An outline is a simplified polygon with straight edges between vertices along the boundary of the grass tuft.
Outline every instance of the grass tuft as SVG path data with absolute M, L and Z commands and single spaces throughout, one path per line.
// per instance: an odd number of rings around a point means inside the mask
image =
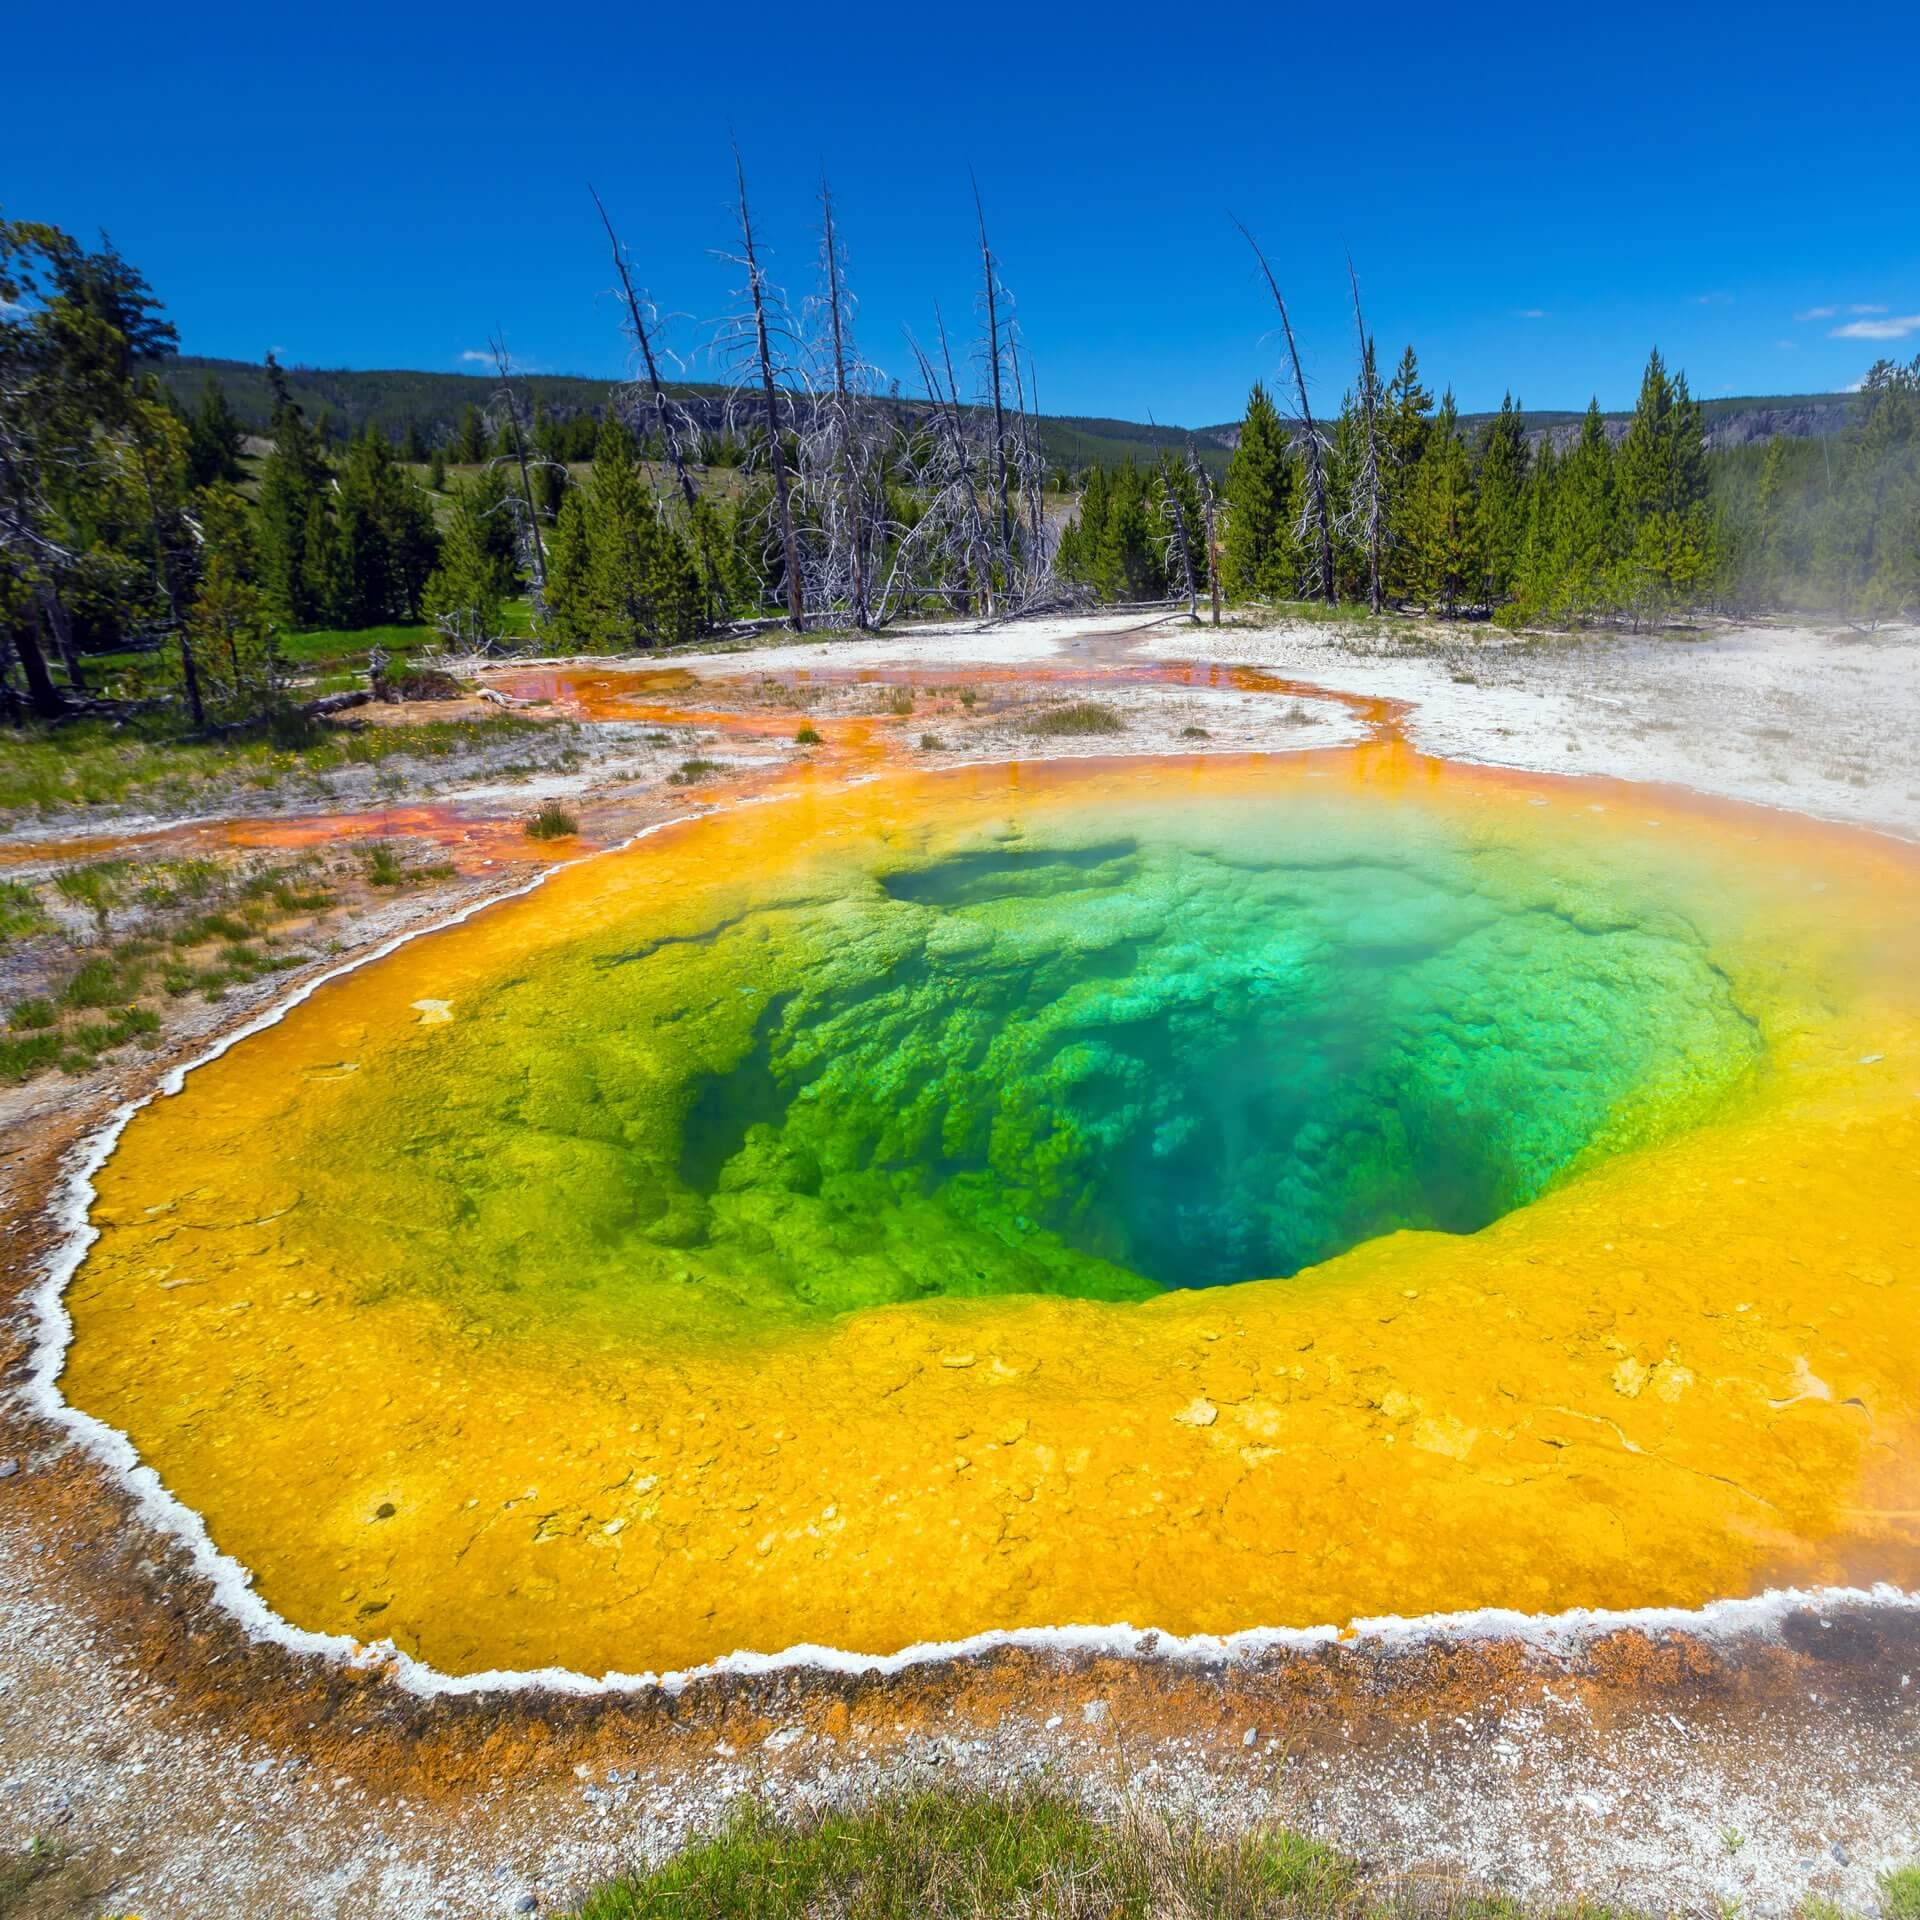
M 795 744 L 803 746 L 814 746 L 822 743 L 822 737 L 818 730 L 810 724 L 803 724 L 794 735 Z
M 555 800 L 548 800 L 525 823 L 525 833 L 538 841 L 575 837 L 579 831 L 578 818 Z
M 1042 737 L 1082 736 L 1117 733 L 1124 730 L 1124 722 L 1113 708 L 1097 702 L 1078 701 L 1046 707 L 1029 722 L 1027 730 L 1031 735 Z

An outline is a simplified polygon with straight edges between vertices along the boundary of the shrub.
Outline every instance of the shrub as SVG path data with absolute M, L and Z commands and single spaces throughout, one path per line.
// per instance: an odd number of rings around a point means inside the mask
M 822 743 L 822 735 L 810 724 L 803 724 L 794 736 L 795 744 L 803 746 L 814 746 Z

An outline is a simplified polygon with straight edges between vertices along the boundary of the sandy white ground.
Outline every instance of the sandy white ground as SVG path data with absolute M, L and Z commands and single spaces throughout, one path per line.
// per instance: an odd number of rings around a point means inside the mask
M 961 627 L 926 628 L 864 640 L 797 643 L 754 652 L 750 666 L 768 675 L 821 666 L 1058 666 L 1095 653 L 1095 636 L 1131 629 L 1124 657 L 1255 666 L 1350 693 L 1378 694 L 1411 703 L 1408 738 L 1434 754 L 1543 771 L 1680 783 L 1707 792 L 1920 837 L 1920 631 L 1888 628 L 1873 634 L 1802 627 L 1736 627 L 1689 636 L 1510 637 L 1486 628 L 1235 623 L 1216 629 L 1173 620 L 1128 622 L 1109 615 L 1029 622 L 980 632 Z M 740 672 L 743 656 L 720 653 L 677 658 L 695 672 Z M 1325 744 L 1279 735 L 1270 745 Z

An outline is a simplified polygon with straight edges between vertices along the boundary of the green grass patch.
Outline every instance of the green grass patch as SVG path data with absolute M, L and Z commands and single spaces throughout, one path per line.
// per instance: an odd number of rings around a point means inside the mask
M 712 774 L 721 770 L 720 763 L 700 758 L 692 758 L 682 762 L 677 770 L 667 776 L 669 784 L 681 786 L 696 784 Z
M 575 1910 L 575 1920 L 694 1920 L 745 1915 L 761 1920 L 996 1920 L 1008 1915 L 1050 1920 L 1201 1920 L 1428 1920 L 1517 1920 L 1527 1912 L 1604 1920 L 1609 1910 L 1579 1903 L 1548 1909 L 1430 1884 L 1385 1883 L 1333 1849 L 1286 1828 L 1210 1836 L 1197 1823 L 1142 1814 L 1117 1823 L 1100 1822 L 1066 1795 L 1036 1788 L 984 1793 L 945 1789 L 881 1804 L 860 1813 L 828 1812 L 787 1823 L 750 1804 L 717 1836 L 691 1847 L 660 1867 L 612 1882 Z
M 818 730 L 810 724 L 803 724 L 794 735 L 795 744 L 803 746 L 814 746 L 822 743 L 822 737 Z
M 1920 1920 L 1920 1866 L 1908 1866 L 1882 1873 L 1879 1883 L 1882 1907 L 1889 1920 Z
M 1078 701 L 1047 707 L 1030 720 L 1026 729 L 1029 734 L 1040 737 L 1065 737 L 1110 734 L 1124 731 L 1124 722 L 1113 708 L 1094 701 Z
M 34 888 L 19 882 L 0 880 L 0 947 L 14 940 L 29 938 L 49 930 L 53 923 Z
M 242 732 L 211 739 L 193 737 L 172 715 L 142 714 L 121 721 L 87 720 L 30 729 L 0 729 L 0 812 L 36 812 L 43 816 L 138 803 L 157 810 L 205 811 L 211 788 L 224 783 L 265 788 L 295 776 L 321 776 L 355 766 L 413 759 L 440 759 L 553 735 L 572 738 L 572 726 L 508 714 L 389 727 L 302 722 L 289 711 Z
M 305 951 L 277 946 L 272 928 L 282 919 L 324 912 L 334 896 L 314 875 L 310 858 L 279 865 L 226 868 L 216 861 L 196 859 L 134 865 L 126 860 L 68 869 L 51 883 L 68 899 L 98 915 L 103 869 L 110 869 L 112 902 L 139 916 L 137 932 L 74 956 L 47 991 L 19 1000 L 0 1021 L 0 1083 L 17 1083 L 49 1069 L 80 1073 L 127 1044 L 151 1045 L 161 1027 L 159 1012 L 144 1002 L 198 992 L 218 1000 L 231 988 L 302 963 Z

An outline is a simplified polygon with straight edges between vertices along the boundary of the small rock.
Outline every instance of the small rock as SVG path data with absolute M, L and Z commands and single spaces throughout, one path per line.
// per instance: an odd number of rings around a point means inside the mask
M 9 1479 L 17 1475 L 20 1470 L 20 1462 L 15 1458 L 10 1457 L 0 1461 L 0 1480 Z
M 1830 1850 L 1835 1861 L 1842 1866 L 1850 1865 L 1850 1854 L 1843 1844 L 1837 1841 L 1831 1844 Z
M 539 1902 L 536 1894 L 530 1892 L 522 1895 L 515 1903 L 514 1910 L 517 1913 L 531 1913 L 537 1910 Z
M 1177 1422 L 1196 1428 L 1210 1427 L 1218 1418 L 1218 1409 L 1203 1397 L 1196 1396 L 1189 1404 L 1175 1413 L 1173 1417 Z

